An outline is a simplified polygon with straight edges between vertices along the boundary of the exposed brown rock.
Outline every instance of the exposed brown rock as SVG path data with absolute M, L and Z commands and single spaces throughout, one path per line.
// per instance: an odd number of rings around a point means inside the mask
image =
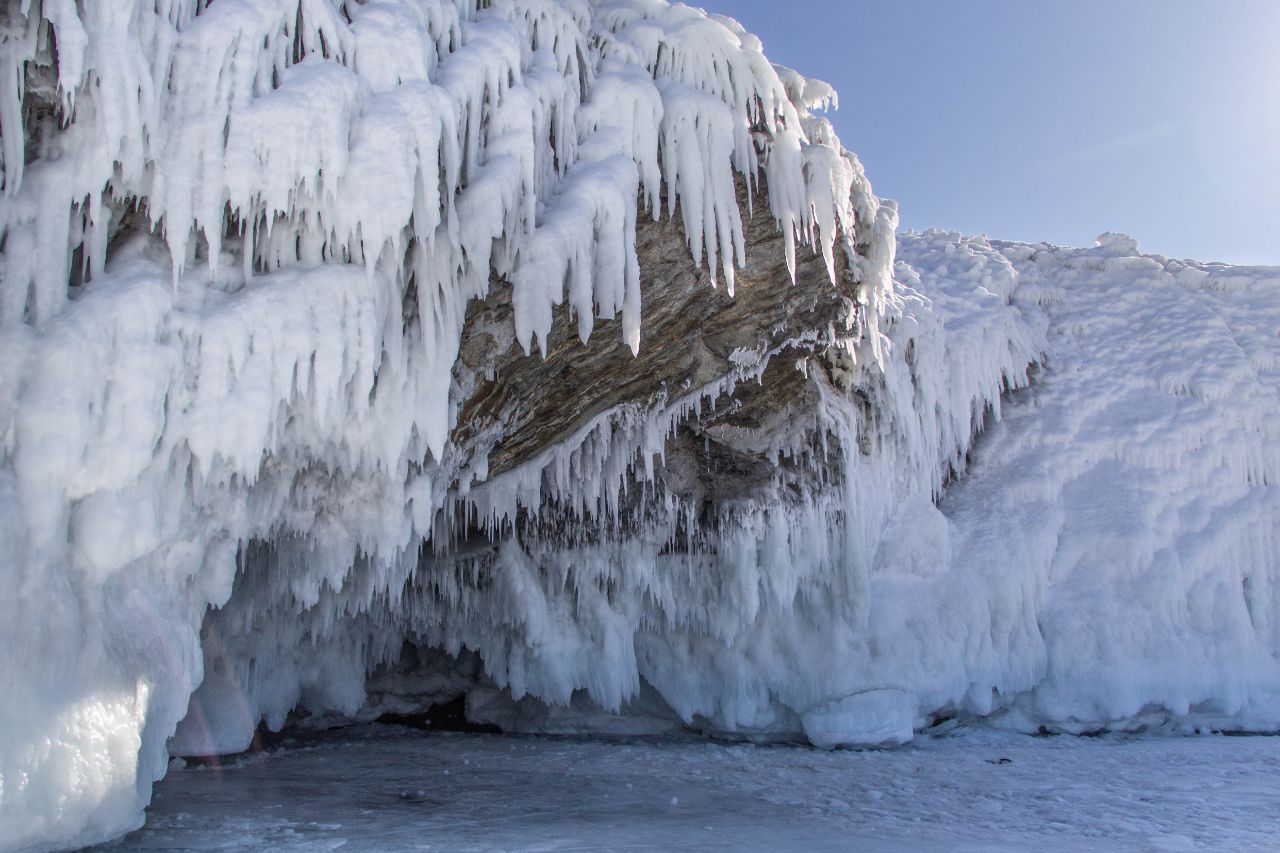
M 740 349 L 769 352 L 792 342 L 768 364 L 759 381 L 739 384 L 732 396 L 687 426 L 697 432 L 704 463 L 754 479 L 761 473 L 748 474 L 763 458 L 729 446 L 734 429 L 757 431 L 767 423 L 798 417 L 811 390 L 795 366 L 798 359 L 826 350 L 833 332 L 846 335 L 856 316 L 856 284 L 846 258 L 839 257 L 839 283 L 832 285 L 822 258 L 807 247 L 798 247 L 796 285 L 792 285 L 786 268 L 782 234 L 770 213 L 763 189 L 751 199 L 752 211 L 743 222 L 748 253 L 731 298 L 722 281 L 714 288 L 706 269 L 693 263 L 679 218 L 643 219 L 636 233 L 643 301 L 642 340 L 637 357 L 622 342 L 618 320 L 598 321 L 587 343 L 579 341 L 575 323 L 562 308 L 556 315 L 545 356 L 524 354 L 514 340 L 509 285 L 496 280 L 487 299 L 471 304 L 455 375 L 461 387 L 474 386 L 460 407 L 453 435 L 454 446 L 474 449 L 479 436 L 502 436 L 488 451 L 488 472 L 491 477 L 516 467 L 573 434 L 596 415 L 622 403 L 650 405 L 664 393 L 671 399 L 710 385 L 735 371 L 730 355 Z M 739 205 L 744 214 L 748 208 L 747 192 L 740 182 Z M 712 452 L 710 443 L 725 445 Z

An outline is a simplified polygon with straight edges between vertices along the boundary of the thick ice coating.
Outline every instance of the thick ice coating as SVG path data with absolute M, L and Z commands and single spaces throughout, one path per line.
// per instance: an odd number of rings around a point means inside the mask
M 0 12 L 0 697 L 0 848 L 67 847 L 108 839 L 136 826 L 171 753 L 235 752 L 294 711 L 368 718 L 465 696 L 469 715 L 516 729 L 689 726 L 748 737 L 805 736 L 820 746 L 902 740 L 940 714 L 982 714 L 1022 728 L 1090 729 L 1175 720 L 1254 729 L 1280 724 L 1280 591 L 1275 574 L 1280 274 L 1146 257 L 1122 234 L 1080 251 L 935 234 L 895 238 L 896 207 L 879 201 L 819 110 L 836 101 L 830 86 L 767 63 L 758 40 L 732 20 L 658 0 L 20 0 Z
M 518 343 L 545 351 L 555 311 L 570 311 L 584 341 L 597 321 L 620 317 L 622 341 L 635 352 L 641 341 L 641 295 L 635 244 L 636 218 L 680 209 L 692 251 L 730 282 L 744 253 L 735 182 L 755 184 L 774 135 L 793 148 L 828 149 L 853 181 L 857 161 L 837 147 L 808 141 L 777 73 L 737 25 L 665 3 L 246 0 L 85 3 L 23 0 L 0 15 L 0 136 L 4 137 L 0 272 L 0 503 L 10 595 L 3 604 L 4 743 L 0 745 L 2 843 L 80 843 L 113 835 L 136 823 L 192 688 L 265 675 L 203 673 L 199 630 L 206 608 L 226 604 L 251 541 L 302 549 L 287 586 L 303 608 L 360 576 L 364 602 L 348 615 L 391 609 L 458 476 L 446 462 L 458 401 L 449 391 L 468 301 L 509 286 Z M 768 167 L 779 222 L 799 243 L 853 241 L 853 208 L 876 204 L 864 184 L 805 192 L 804 155 Z M 293 672 L 240 712 L 233 741 L 264 712 L 274 721 L 298 701 L 305 677 Z M 320 705 L 357 706 L 377 636 L 347 648 L 347 684 Z M 888 285 L 887 262 L 866 276 L 869 292 Z M 866 222 L 886 244 L 892 233 L 874 216 Z M 839 216 L 847 231 L 818 230 Z M 557 698 L 584 677 L 562 679 Z

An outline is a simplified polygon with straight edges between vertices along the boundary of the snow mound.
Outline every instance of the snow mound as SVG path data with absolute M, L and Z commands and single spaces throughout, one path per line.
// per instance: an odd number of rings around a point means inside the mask
M 1139 254 L 1139 242 L 1134 238 L 1126 234 L 1107 231 L 1096 238 L 1095 244 L 1100 250 L 1119 256 Z

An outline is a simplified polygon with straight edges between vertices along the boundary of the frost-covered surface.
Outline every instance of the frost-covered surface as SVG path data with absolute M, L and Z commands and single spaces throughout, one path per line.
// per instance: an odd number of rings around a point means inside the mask
M 814 110 L 835 99 L 829 86 L 772 66 L 736 22 L 658 0 L 378 0 L 91 2 L 10 3 L 1 13 L 0 400 L 0 649 L 0 846 L 77 845 L 133 828 L 170 755 L 243 750 L 259 721 L 277 729 L 291 711 L 372 719 L 464 696 L 471 717 L 525 730 L 699 730 L 830 744 L 900 742 L 940 715 L 986 714 L 1014 728 L 1082 730 L 1162 723 L 1263 729 L 1280 725 L 1275 540 L 1278 273 L 1146 258 L 1120 234 L 1087 251 L 931 235 L 894 239 L 895 208 L 874 198 L 858 164 Z M 774 288 L 782 312 L 768 324 L 663 339 L 673 311 L 646 298 L 685 299 L 641 268 L 640 243 L 652 268 L 697 263 L 709 289 Z M 629 354 L 702 346 L 690 369 L 667 377 L 573 373 L 573 352 L 605 359 L 602 333 Z M 514 416 L 537 410 L 527 396 L 563 401 L 598 393 L 548 434 Z M 505 410 L 482 405 L 548 365 L 559 371 Z M 781 272 L 749 280 L 763 216 Z
M 0 108 L 4 195 L 0 215 L 0 484 L 7 595 L 0 618 L 2 717 L 0 843 L 74 843 L 115 834 L 138 822 L 151 783 L 166 767 L 166 743 L 203 674 L 199 630 L 205 609 L 228 602 L 241 554 L 261 541 L 290 569 L 280 586 L 301 610 L 348 582 L 341 605 L 315 614 L 330 650 L 311 666 L 280 673 L 241 658 L 205 683 L 233 685 L 250 703 L 207 720 L 219 746 L 246 736 L 260 713 L 275 721 L 295 702 L 355 711 L 363 698 L 362 672 L 399 649 L 399 626 L 361 614 L 394 612 L 418 555 L 462 481 L 448 440 L 459 401 L 449 393 L 467 301 L 486 295 L 497 276 L 512 292 L 514 337 L 525 350 L 545 350 L 554 311 L 570 311 L 584 340 L 597 320 L 619 318 L 624 343 L 637 349 L 642 310 L 634 235 L 638 218 L 678 212 L 691 253 L 731 290 L 745 250 L 735 183 L 766 187 L 793 268 L 795 244 L 813 244 L 835 279 L 837 257 L 860 257 L 866 321 L 874 327 L 889 280 L 893 209 L 880 210 L 856 163 L 805 105 L 825 90 L 787 72 L 785 82 L 736 23 L 656 0 L 593 4 L 580 0 L 365 2 L 338 0 L 103 2 L 41 1 L 6 4 L 0 19 Z M 523 491 L 493 510 L 493 525 L 530 495 Z M 606 687 L 616 698 L 638 682 L 634 670 Z M 265 642 L 290 647 L 302 638 L 286 627 Z M 559 683 L 580 686 L 586 669 L 581 658 Z
M 953 569 L 990 586 L 1001 636 L 1021 651 L 1022 666 L 1006 670 L 1002 693 L 1035 686 L 1012 701 L 1008 719 L 1024 726 L 1046 721 L 1069 731 L 1177 717 L 1229 728 L 1274 730 L 1280 722 L 1280 571 L 1276 559 L 1280 494 L 1280 270 L 1193 263 L 1141 255 L 1133 239 L 1107 233 L 1092 250 L 995 243 L 1020 274 L 1019 293 L 1043 303 L 1053 323 L 1048 370 L 982 439 L 972 458 L 972 475 L 947 494 L 942 506 L 951 524 Z M 943 262 L 951 236 L 904 240 L 906 259 L 922 266 Z
M 340 731 L 322 742 L 301 743 L 218 767 L 178 768 L 158 785 L 147 827 L 125 839 L 122 849 L 380 850 L 417 849 L 476 851 L 663 849 L 700 850 L 1106 851 L 1273 850 L 1280 823 L 1275 807 L 1280 738 L 1168 737 L 1037 738 L 975 729 L 922 737 L 907 748 L 825 752 L 790 746 L 768 748 L 694 741 L 592 742 L 569 738 L 424 735 L 377 729 Z

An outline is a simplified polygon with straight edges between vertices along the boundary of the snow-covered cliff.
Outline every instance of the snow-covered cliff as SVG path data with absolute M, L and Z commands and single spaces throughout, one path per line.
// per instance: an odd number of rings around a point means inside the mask
M 1280 724 L 1275 533 L 1278 272 L 1168 262 L 1113 234 L 1098 249 L 1070 250 L 932 234 L 895 237 L 896 219 L 817 111 L 835 103 L 829 86 L 772 65 L 736 22 L 658 0 L 133 0 L 29 0 L 0 10 L 0 543 L 0 846 L 72 846 L 132 828 L 170 754 L 243 750 L 260 721 L 278 728 L 292 710 L 366 718 L 465 697 L 471 717 L 521 729 L 687 726 L 745 736 L 802 736 L 819 745 L 900 741 L 939 715 L 978 714 L 1022 728 L 1088 729 L 1175 720 L 1260 729 Z

